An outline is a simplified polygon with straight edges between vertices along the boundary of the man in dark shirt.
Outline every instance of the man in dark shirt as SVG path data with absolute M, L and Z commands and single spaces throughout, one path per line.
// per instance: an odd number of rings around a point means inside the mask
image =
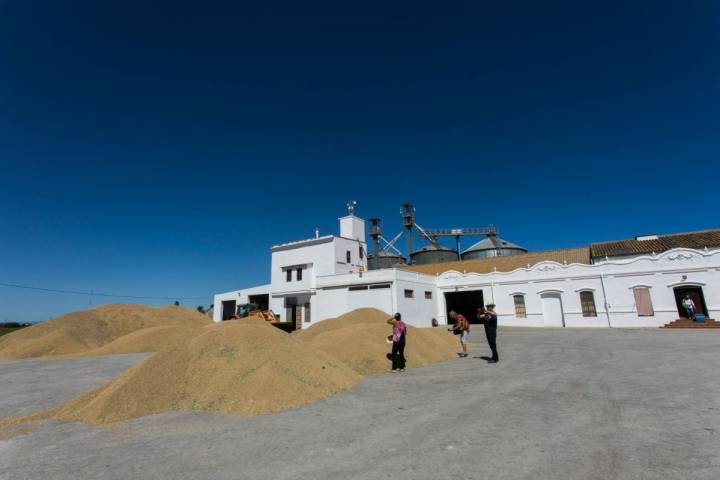
M 496 343 L 497 333 L 497 315 L 495 312 L 495 304 L 488 304 L 485 309 L 479 308 L 478 311 L 477 317 L 484 326 L 487 340 L 492 352 L 492 357 L 487 363 L 497 363 L 499 360 Z

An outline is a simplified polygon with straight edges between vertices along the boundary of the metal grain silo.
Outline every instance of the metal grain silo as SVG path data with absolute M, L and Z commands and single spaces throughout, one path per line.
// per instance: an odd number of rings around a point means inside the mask
M 514 255 L 528 253 L 527 249 L 502 239 L 495 235 L 488 235 L 488 237 L 478 242 L 462 252 L 462 260 L 468 260 L 492 257 Z
M 429 245 L 413 252 L 410 256 L 411 258 L 411 263 L 416 265 L 429 264 L 458 261 L 458 254 L 456 250 L 441 246 L 437 247 L 432 245 Z
M 405 263 L 405 259 L 403 256 L 394 254 L 386 251 L 381 251 L 371 254 L 368 258 L 368 270 L 376 270 L 394 267 Z

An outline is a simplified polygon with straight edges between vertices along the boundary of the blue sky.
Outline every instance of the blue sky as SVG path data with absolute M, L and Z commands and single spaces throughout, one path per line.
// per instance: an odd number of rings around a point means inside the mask
M 720 5 L 716 2 L 396 2 L 352 4 L 345 2 L 104 2 L 0 2 L 0 282 L 146 296 L 201 297 L 183 304 L 208 304 L 212 294 L 268 281 L 270 244 L 312 236 L 314 226 L 333 234 L 348 199 L 358 200 L 358 215 L 382 217 L 389 236 L 400 230 L 399 205 L 409 200 L 417 206 L 418 221 L 425 227 L 498 226 L 503 237 L 534 250 L 568 247 L 644 233 L 662 233 L 718 227 L 717 202 L 720 144 Z M 108 300 L 0 287 L 0 320 L 37 321 Z

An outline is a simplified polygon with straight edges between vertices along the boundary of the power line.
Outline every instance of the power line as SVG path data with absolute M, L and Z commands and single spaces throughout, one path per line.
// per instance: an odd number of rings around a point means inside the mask
M 152 296 L 130 295 L 123 295 L 97 292 L 93 291 L 80 291 L 59 289 L 47 288 L 0 282 L 0 286 L 23 289 L 59 293 L 81 295 L 120 298 L 140 299 L 149 300 L 203 300 L 208 298 L 206 297 L 172 297 Z

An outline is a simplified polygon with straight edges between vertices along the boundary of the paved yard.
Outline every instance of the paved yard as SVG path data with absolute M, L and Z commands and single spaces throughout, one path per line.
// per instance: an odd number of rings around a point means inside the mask
M 502 329 L 499 338 L 501 362 L 493 366 L 474 356 L 397 375 L 374 375 L 352 390 L 324 401 L 275 415 L 247 418 L 205 413 L 172 413 L 143 418 L 109 429 L 70 423 L 49 422 L 45 427 L 0 442 L 0 478 L 5 479 L 312 479 L 694 479 L 720 479 L 720 332 L 649 330 L 552 330 Z M 28 405 L 43 408 L 117 372 L 138 358 L 119 356 L 78 362 L 0 362 L 0 412 L 18 412 L 22 392 L 26 392 Z M 487 354 L 477 329 L 475 356 Z M 53 368 L 52 377 L 68 381 L 49 381 L 48 368 Z

